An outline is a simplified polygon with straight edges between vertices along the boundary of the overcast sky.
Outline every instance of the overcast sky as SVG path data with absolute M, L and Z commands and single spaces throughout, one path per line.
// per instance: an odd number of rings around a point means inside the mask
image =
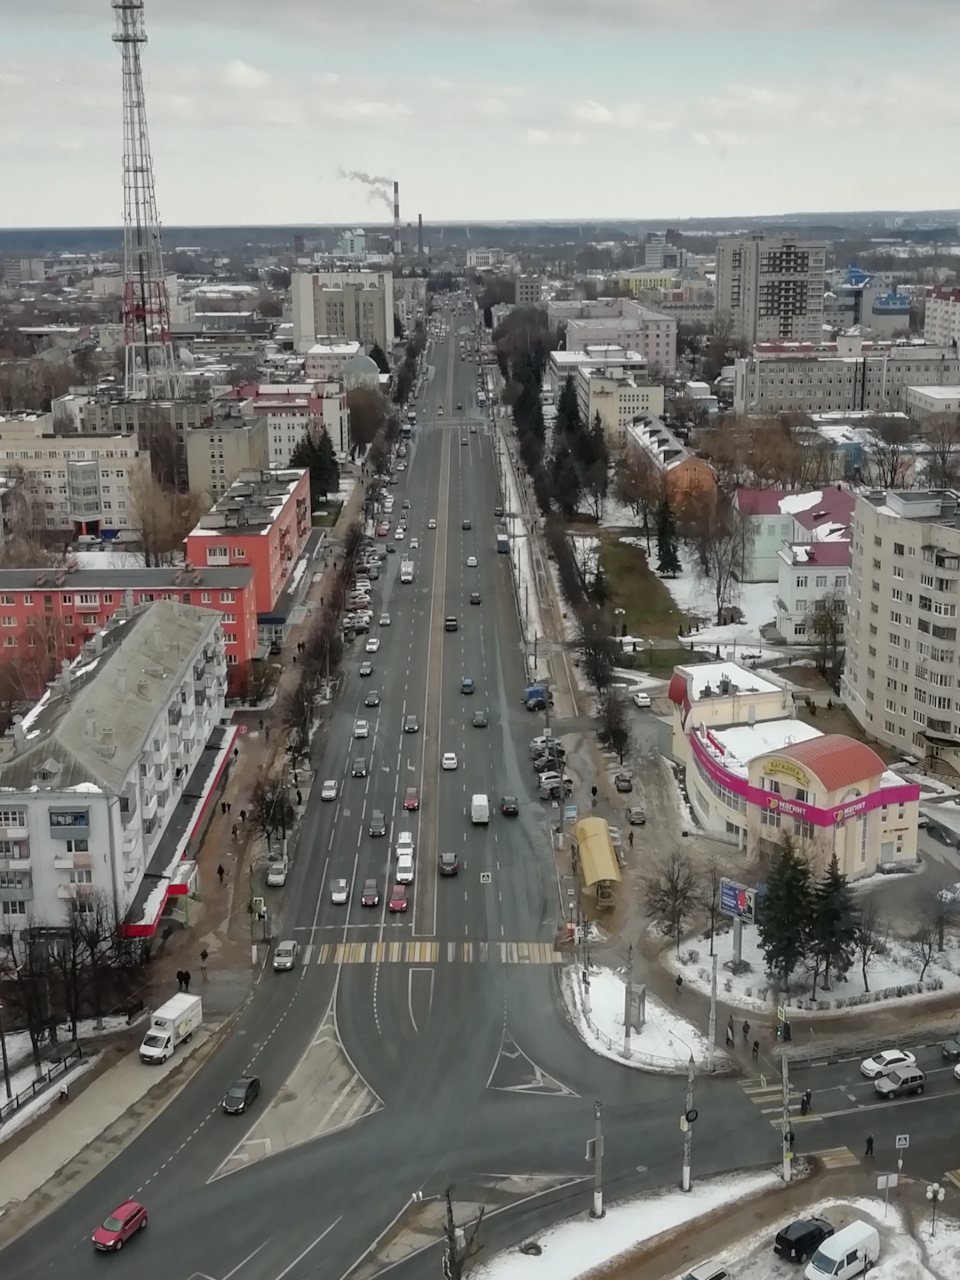
M 143 64 L 160 215 L 165 224 L 356 223 L 390 218 L 385 205 L 365 186 L 337 175 L 348 169 L 400 180 L 403 221 L 522 219 L 762 214 L 801 210 L 956 207 L 960 79 L 955 72 L 960 0 L 355 0 L 147 0 Z M 110 0 L 0 0 L 0 225 L 117 225 L 121 220 L 121 76 Z

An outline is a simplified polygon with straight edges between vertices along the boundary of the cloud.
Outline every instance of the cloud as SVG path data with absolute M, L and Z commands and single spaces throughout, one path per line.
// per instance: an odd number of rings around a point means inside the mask
M 255 90 L 263 88 L 271 83 L 270 75 L 241 60 L 233 60 L 222 69 L 222 78 L 224 83 L 234 88 Z
M 583 135 L 577 132 L 536 128 L 528 128 L 521 131 L 519 138 L 524 145 L 531 146 L 551 146 L 555 145 L 570 146 L 579 146 L 583 144 Z

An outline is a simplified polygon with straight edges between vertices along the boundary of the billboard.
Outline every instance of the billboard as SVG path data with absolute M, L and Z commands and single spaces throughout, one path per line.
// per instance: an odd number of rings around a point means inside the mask
M 742 923 L 753 924 L 755 919 L 755 890 L 742 885 L 726 878 L 722 878 L 720 884 L 720 911 L 724 914 L 740 919 Z

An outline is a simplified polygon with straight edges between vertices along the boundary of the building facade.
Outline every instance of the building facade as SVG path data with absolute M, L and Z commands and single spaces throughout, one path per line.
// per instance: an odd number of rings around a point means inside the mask
M 651 370 L 658 373 L 672 373 L 676 368 L 677 318 L 625 298 L 603 298 L 593 301 L 549 304 L 547 311 L 552 323 L 566 321 L 565 346 L 568 352 L 584 351 L 598 345 L 615 345 L 638 352 L 645 357 Z
M 227 402 L 216 413 L 210 425 L 189 429 L 186 438 L 188 478 L 190 490 L 208 495 L 213 502 L 231 486 L 241 472 L 265 469 L 272 464 L 267 417 L 243 415 L 240 404 Z
M 361 344 L 357 341 L 341 341 L 330 338 L 313 344 L 307 351 L 305 357 L 305 375 L 308 382 L 338 380 L 342 378 L 344 365 L 355 356 L 363 353 Z
M 947 347 L 960 344 L 960 287 L 943 285 L 935 287 L 926 299 L 924 319 L 924 341 L 936 346 Z
M 740 488 L 734 496 L 734 504 L 743 517 L 745 532 L 742 580 L 748 582 L 774 582 L 779 580 L 781 560 L 780 553 L 785 545 L 826 541 L 850 544 L 854 496 L 847 488 L 836 485 L 823 489 L 811 489 L 788 492 L 782 489 Z
M 653 384 L 635 377 L 615 367 L 600 369 L 587 367 L 578 369 L 575 383 L 581 419 L 585 424 L 592 426 L 598 414 L 609 449 L 619 451 L 626 443 L 626 428 L 639 418 L 660 416 L 663 412 L 664 392 L 661 384 Z
M 291 299 L 295 349 L 304 353 L 317 343 L 319 335 L 329 335 L 371 346 L 376 342 L 385 352 L 392 347 L 394 335 L 393 274 L 389 271 L 358 271 L 353 272 L 333 271 L 295 272 L 291 281 Z
M 893 490 L 858 493 L 854 514 L 847 625 L 847 644 L 842 690 L 846 707 L 870 736 L 898 750 L 922 757 L 930 769 L 960 775 L 960 690 L 957 631 L 960 596 L 960 493 L 950 490 Z
M 520 307 L 537 307 L 541 305 L 543 294 L 543 279 L 539 274 L 531 273 L 518 273 L 515 278 L 516 293 L 515 297 L 516 305 Z
M 74 915 L 90 923 L 99 914 L 107 930 L 117 918 L 132 936 L 152 936 L 171 895 L 196 893 L 196 867 L 183 859 L 186 804 L 196 807 L 195 786 L 209 782 L 216 769 L 211 744 L 222 769 L 233 738 L 221 727 L 226 686 L 226 657 L 219 616 L 211 611 L 160 601 L 95 638 L 77 664 L 67 666 L 29 715 L 18 719 L 0 746 L 0 936 L 8 943 L 26 928 L 63 929 Z
M 731 319 L 733 337 L 751 344 L 767 341 L 819 342 L 822 337 L 825 279 L 826 244 L 822 242 L 803 242 L 791 237 L 767 237 L 761 232 L 752 236 L 724 239 L 717 244 L 717 314 Z
M 662 477 L 666 493 L 672 509 L 677 512 L 705 499 L 712 500 L 716 493 L 716 476 L 712 468 L 703 460 L 695 456 L 659 418 L 648 418 L 632 423 L 626 428 L 625 441 L 628 452 L 637 453 L 653 465 Z

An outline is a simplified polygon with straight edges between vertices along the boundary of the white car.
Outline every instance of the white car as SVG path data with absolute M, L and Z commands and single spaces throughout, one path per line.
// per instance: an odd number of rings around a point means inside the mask
M 349 894 L 349 888 L 348 881 L 343 878 L 338 878 L 331 881 L 330 894 L 332 904 L 341 905 L 347 903 Z
M 367 738 L 369 735 L 369 725 L 367 720 L 363 719 L 359 719 L 355 721 L 354 734 L 354 739 Z
M 411 539 L 410 545 L 410 549 L 413 550 L 419 549 L 419 539 L 415 537 Z
M 396 849 L 397 858 L 405 854 L 413 855 L 414 851 L 414 845 L 412 833 L 408 831 L 402 831 L 398 833 Z
M 398 526 L 395 533 L 395 540 L 403 540 L 405 537 L 405 526 Z
M 452 752 L 442 754 L 442 770 L 456 770 L 458 767 L 458 762 L 456 754 Z
M 365 651 L 368 653 L 374 653 L 378 652 L 380 645 L 380 640 L 376 637 L 369 637 L 365 643 Z
M 478 560 L 476 556 L 468 556 L 466 563 L 467 567 L 474 568 L 478 567 Z
M 960 882 L 942 889 L 937 892 L 937 898 L 941 903 L 950 904 L 960 902 Z
M 285 885 L 288 872 L 288 864 L 286 858 L 281 858 L 268 864 L 266 880 L 266 884 L 271 887 L 281 887 Z
M 860 1067 L 861 1073 L 868 1078 L 875 1079 L 900 1066 L 914 1066 L 916 1061 L 915 1055 L 907 1051 L 895 1050 L 887 1050 L 863 1061 Z
M 406 463 L 401 461 L 397 465 L 397 471 L 402 472 L 406 470 Z
M 428 529 L 435 530 L 437 527 L 437 522 L 435 518 L 430 518 L 428 521 Z
M 382 612 L 380 616 L 380 626 L 387 626 L 391 625 L 392 620 L 390 614 L 386 612 Z
M 398 857 L 395 878 L 397 883 L 402 884 L 408 884 L 413 882 L 414 878 L 414 860 L 412 854 L 405 853 Z
M 633 701 L 638 708 L 644 709 L 648 709 L 652 707 L 652 704 L 650 696 L 642 692 L 638 692 L 633 695 Z
M 321 798 L 324 801 L 333 801 L 337 799 L 338 791 L 338 784 L 336 780 L 329 779 L 324 781 L 322 785 Z

